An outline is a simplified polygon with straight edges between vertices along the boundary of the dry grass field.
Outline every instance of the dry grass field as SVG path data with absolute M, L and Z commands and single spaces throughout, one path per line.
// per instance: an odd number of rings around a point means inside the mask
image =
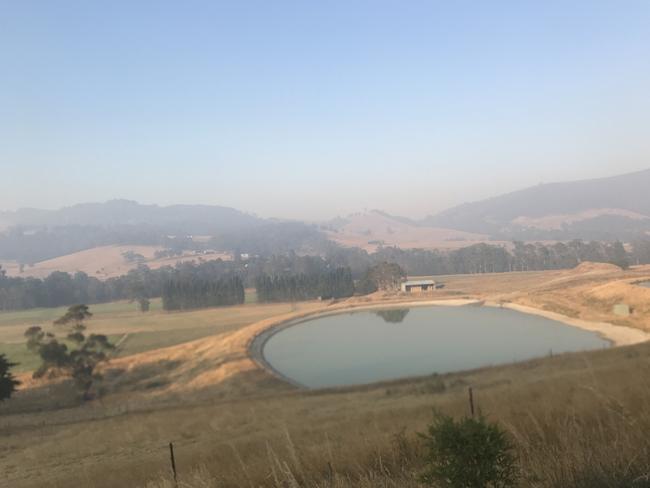
M 94 305 L 90 307 L 94 317 L 88 321 L 89 332 L 106 334 L 116 341 L 127 335 L 119 348 L 118 357 L 129 356 L 136 353 L 170 346 L 217 334 L 231 331 L 262 319 L 287 313 L 305 306 L 304 304 L 269 304 L 250 306 L 246 305 L 184 312 L 164 312 L 159 298 L 151 301 L 151 311 L 144 314 L 137 310 L 137 305 L 126 301 Z M 0 312 L 0 353 L 5 352 L 11 360 L 20 363 L 17 371 L 26 371 L 33 370 L 37 360 L 25 347 L 24 331 L 31 325 L 40 325 L 47 331 L 57 331 L 51 322 L 65 313 L 65 307 L 47 309 L 36 309 L 17 312 Z
M 156 269 L 168 265 L 172 266 L 179 262 L 222 259 L 227 260 L 231 259 L 231 255 L 224 253 L 196 254 L 188 252 L 181 256 L 169 258 L 155 258 L 154 254 L 158 250 L 163 249 L 159 246 L 115 245 L 97 247 L 36 263 L 32 266 L 26 265 L 21 274 L 19 264 L 15 262 L 4 261 L 0 263 L 9 276 L 16 276 L 44 278 L 54 271 L 61 271 L 71 273 L 81 271 L 91 276 L 101 279 L 120 276 L 137 267 L 138 263 L 127 261 L 122 254 L 129 251 L 141 255 L 146 259 L 142 262 L 152 269 Z
M 501 423 L 515 443 L 524 487 L 609 487 L 650 486 L 650 450 L 645 436 L 650 429 L 650 416 L 646 407 L 650 400 L 650 347 L 647 343 L 587 353 L 560 355 L 506 366 L 364 386 L 317 391 L 298 391 L 259 368 L 246 351 L 253 335 L 281 319 L 322 310 L 405 301 L 401 295 L 377 295 L 344 303 L 250 304 L 239 307 L 167 314 L 159 310 L 144 315 L 112 305 L 115 310 L 97 314 L 88 325 L 108 333 L 149 333 L 153 342 L 157 333 L 215 327 L 211 334 L 196 340 L 115 357 L 104 369 L 103 397 L 81 406 L 71 397 L 68 382 L 31 383 L 13 399 L 0 406 L 0 471 L 5 474 L 0 487 L 174 487 L 169 468 L 168 443 L 174 441 L 180 487 L 348 487 L 355 486 L 416 487 L 422 467 L 421 444 L 416 434 L 424 430 L 435 408 L 458 416 L 467 413 L 467 388 L 474 388 L 477 405 L 486 416 Z M 650 269 L 622 270 L 604 265 L 584 265 L 572 271 L 443 277 L 446 286 L 440 298 L 476 298 L 489 301 L 519 303 L 590 320 L 603 320 L 643 329 L 648 327 L 647 295 L 632 283 L 650 275 Z M 635 303 L 631 317 L 619 318 L 610 312 L 613 300 Z M 16 317 L 0 317 L 0 331 L 19 325 Z
M 328 238 L 344 246 L 358 247 L 373 253 L 378 247 L 380 242 L 387 246 L 397 246 L 403 249 L 415 248 L 432 249 L 455 249 L 468 246 L 482 242 L 488 242 L 488 236 L 484 235 L 449 229 L 421 226 L 405 221 L 397 220 L 376 211 L 350 215 L 346 219 L 346 223 L 334 231 L 327 231 Z M 500 244 L 508 245 L 512 243 L 489 241 L 493 244 Z

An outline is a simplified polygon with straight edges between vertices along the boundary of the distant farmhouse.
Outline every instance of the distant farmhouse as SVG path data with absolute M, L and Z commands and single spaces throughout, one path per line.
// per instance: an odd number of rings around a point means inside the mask
M 438 284 L 432 279 L 421 279 L 417 280 L 407 280 L 401 283 L 401 291 L 407 293 L 426 293 L 431 292 L 437 288 L 442 288 L 443 284 Z

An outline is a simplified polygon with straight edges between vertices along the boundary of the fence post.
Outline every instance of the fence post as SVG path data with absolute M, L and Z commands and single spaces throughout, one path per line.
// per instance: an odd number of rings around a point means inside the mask
M 469 402 L 471 417 L 473 418 L 475 414 L 474 408 L 473 391 L 473 390 L 470 386 L 469 389 Z
M 171 442 L 170 441 L 169 445 L 171 464 L 172 471 L 173 473 L 174 483 L 176 487 L 178 486 L 177 475 L 174 453 L 173 443 Z

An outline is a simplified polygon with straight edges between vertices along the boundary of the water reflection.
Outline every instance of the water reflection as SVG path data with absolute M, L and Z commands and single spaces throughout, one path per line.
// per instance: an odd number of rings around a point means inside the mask
M 595 333 L 552 321 L 546 318 L 495 307 L 441 307 L 432 306 L 381 310 L 376 309 L 315 318 L 278 331 L 263 344 L 264 358 L 278 371 L 295 382 L 312 388 L 360 384 L 403 377 L 464 370 L 544 356 L 552 349 L 553 354 L 606 347 L 610 344 Z
M 392 309 L 390 310 L 380 310 L 375 312 L 375 314 L 382 318 L 385 322 L 390 323 L 401 323 L 406 317 L 410 310 L 408 309 Z

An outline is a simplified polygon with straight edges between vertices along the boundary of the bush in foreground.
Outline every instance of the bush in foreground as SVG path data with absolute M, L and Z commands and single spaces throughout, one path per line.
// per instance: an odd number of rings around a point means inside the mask
M 427 470 L 422 477 L 422 481 L 433 486 L 445 486 L 451 488 L 505 488 L 515 486 L 517 477 L 513 447 L 505 432 L 496 424 L 488 422 L 484 417 L 472 418 L 463 418 L 457 421 L 451 417 L 436 413 L 433 421 L 426 434 L 422 434 L 427 450 Z
M 17 364 L 9 361 L 4 354 L 0 354 L 0 401 L 10 398 L 15 391 L 20 382 L 15 379 L 9 370 Z

